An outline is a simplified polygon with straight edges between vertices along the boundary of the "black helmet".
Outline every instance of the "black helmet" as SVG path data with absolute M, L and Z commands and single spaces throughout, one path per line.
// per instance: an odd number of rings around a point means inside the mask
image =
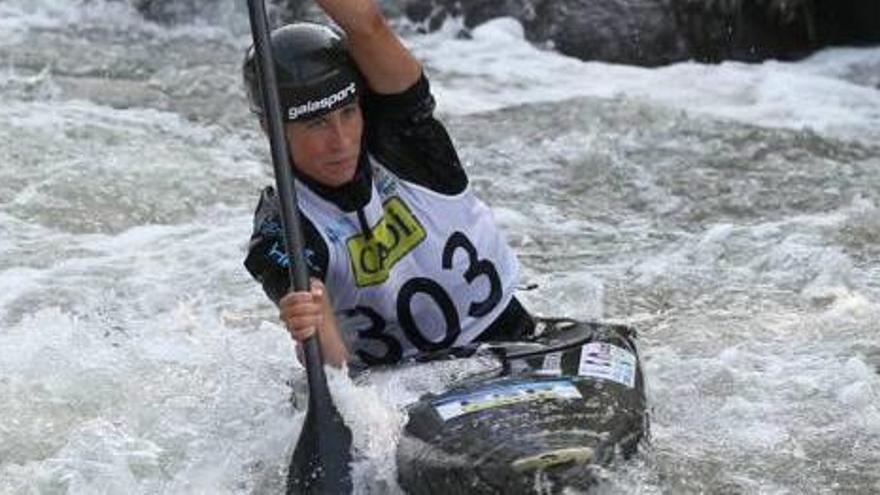
M 361 77 L 348 52 L 344 36 L 324 25 L 302 22 L 275 29 L 271 34 L 271 44 L 274 59 L 283 120 L 291 121 L 314 117 L 328 112 L 353 101 L 358 93 Z M 251 110 L 258 115 L 263 116 L 262 99 L 257 75 L 253 45 L 248 50 L 242 67 L 243 75 Z

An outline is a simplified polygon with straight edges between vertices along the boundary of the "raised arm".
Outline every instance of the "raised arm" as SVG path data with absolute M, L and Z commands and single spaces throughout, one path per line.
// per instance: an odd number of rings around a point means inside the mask
M 317 4 L 345 31 L 349 39 L 349 49 L 355 61 L 370 87 L 375 93 L 386 94 L 399 93 L 411 87 L 419 78 L 422 70 L 420 64 L 403 44 L 388 24 L 378 5 L 376 0 L 316 0 Z

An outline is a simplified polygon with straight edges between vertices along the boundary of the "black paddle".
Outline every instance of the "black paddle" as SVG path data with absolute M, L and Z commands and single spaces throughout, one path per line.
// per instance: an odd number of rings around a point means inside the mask
M 332 402 L 324 373 L 317 334 L 304 342 L 304 356 L 309 388 L 309 404 L 304 424 L 292 457 L 289 471 L 287 493 L 345 494 L 353 491 L 349 466 L 351 459 L 351 433 Z M 264 0 L 247 0 L 255 53 L 255 59 L 270 143 L 275 178 L 280 201 L 286 252 L 290 260 L 289 275 L 292 287 L 297 291 L 309 291 L 308 275 L 303 253 L 303 244 L 288 149 L 283 127 L 274 63 L 267 63 L 273 60 Z

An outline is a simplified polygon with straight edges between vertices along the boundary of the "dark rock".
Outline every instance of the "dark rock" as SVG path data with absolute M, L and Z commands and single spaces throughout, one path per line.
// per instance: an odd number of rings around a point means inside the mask
M 248 17 L 246 1 L 240 0 L 126 0 L 147 19 L 162 24 L 172 24 L 191 23 L 199 20 L 214 23 L 233 16 L 247 24 Z M 328 23 L 329 20 L 313 0 L 266 0 L 267 11 L 271 25 L 275 26 L 305 20 Z M 393 17 L 402 15 L 396 0 L 378 0 L 388 16 Z
M 537 41 L 550 40 L 561 53 L 587 60 L 600 60 L 620 63 L 650 66 L 660 65 L 688 58 L 690 53 L 687 38 L 680 32 L 675 14 L 665 0 L 570 0 L 566 1 L 547 1 L 537 4 L 534 18 L 524 23 L 528 38 Z
M 161 24 L 172 24 L 191 23 L 199 20 L 211 23 L 216 22 L 230 16 L 235 16 L 246 21 L 248 15 L 245 1 L 227 2 L 218 2 L 214 0 L 129 0 L 132 6 L 142 14 L 144 18 Z M 318 20 L 326 19 L 313 3 L 302 0 L 267 0 L 267 9 L 272 26 L 303 19 Z
M 687 37 L 690 50 L 690 58 L 707 62 L 718 62 L 724 60 L 755 62 L 770 58 L 785 59 L 795 59 L 805 56 L 819 46 L 811 34 L 814 28 L 813 21 L 812 0 L 738 0 L 727 2 L 716 0 L 701 2 L 693 0 L 676 0 L 674 4 L 679 30 Z
M 198 0 L 183 0 L 171 2 L 158 0 L 131 0 L 131 5 L 141 13 L 145 19 L 164 24 L 170 24 L 191 21 L 199 15 L 201 4 Z
M 863 45 L 880 43 L 880 2 L 873 0 L 815 0 L 816 37 L 830 44 Z
M 859 44 L 880 43 L 880 2 L 863 0 L 379 0 L 389 17 L 404 14 L 427 30 L 436 30 L 449 17 L 462 17 L 466 29 L 504 15 L 522 22 L 528 41 L 552 46 L 562 53 L 584 59 L 647 66 L 653 66 L 691 59 L 710 62 L 726 60 L 759 61 L 769 58 L 796 59 L 828 44 Z M 206 0 L 128 0 L 146 18 L 166 25 L 196 21 L 219 22 L 229 18 L 247 19 L 245 2 Z M 271 24 L 277 25 L 298 20 L 328 21 L 312 0 L 268 0 Z
M 524 26 L 528 40 L 539 43 L 549 43 L 562 53 L 587 60 L 600 60 L 643 65 L 658 65 L 685 58 L 688 52 L 685 39 L 677 30 L 677 22 L 672 10 L 666 4 L 665 0 L 409 0 L 403 10 L 410 19 L 421 24 L 428 30 L 437 29 L 448 17 L 461 17 L 466 27 L 471 28 L 493 18 L 505 16 L 518 19 Z
M 759 61 L 769 58 L 796 59 L 828 44 L 880 42 L 880 3 L 860 0 L 405 0 L 404 11 L 409 18 L 429 30 L 437 29 L 450 16 L 461 17 L 466 27 L 471 28 L 492 18 L 506 16 L 517 18 L 524 26 L 528 40 L 539 43 L 550 43 L 562 53 L 583 59 L 650 66 L 691 59 L 713 62 L 724 60 Z

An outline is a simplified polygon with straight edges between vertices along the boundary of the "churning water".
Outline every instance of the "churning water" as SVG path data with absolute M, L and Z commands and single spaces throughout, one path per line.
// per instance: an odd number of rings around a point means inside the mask
M 628 322 L 640 328 L 653 415 L 651 443 L 636 459 L 609 473 L 608 493 L 877 493 L 880 488 L 880 148 L 880 49 L 830 49 L 800 63 L 677 65 L 651 70 L 582 62 L 529 46 L 515 23 L 501 20 L 480 27 L 468 41 L 450 31 L 405 37 L 428 70 L 445 119 L 480 195 L 492 205 L 524 264 L 524 280 L 540 286 L 520 296 L 535 313 Z M 239 81 L 239 64 L 248 40 L 246 16 L 237 4 L 222 1 L 206 22 L 168 28 L 145 22 L 123 2 L 0 1 L 0 494 L 269 493 L 282 491 L 287 461 L 303 417 L 288 399 L 303 375 L 272 307 L 241 267 L 257 191 L 270 180 L 265 139 L 247 113 Z M 396 493 L 393 451 L 404 420 L 399 407 L 473 369 L 436 365 L 426 370 L 374 375 L 358 385 L 333 372 L 331 386 L 361 453 L 355 472 L 358 492 Z

